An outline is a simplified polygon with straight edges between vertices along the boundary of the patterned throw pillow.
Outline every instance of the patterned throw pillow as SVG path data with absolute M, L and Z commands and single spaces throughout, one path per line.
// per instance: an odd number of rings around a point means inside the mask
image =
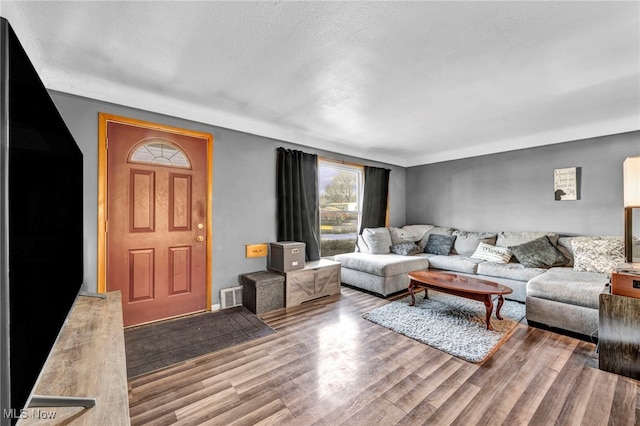
M 477 248 L 471 257 L 471 258 L 484 260 L 497 263 L 508 263 L 512 256 L 511 252 L 508 248 L 504 247 L 499 247 L 490 245 L 483 242 L 480 242 Z
M 561 266 L 566 264 L 569 260 L 554 246 L 546 235 L 541 237 L 519 245 L 509 247 L 509 249 L 519 262 L 524 266 L 530 268 L 549 268 L 553 266 Z
M 624 244 L 623 239 L 619 238 L 613 239 L 603 239 L 577 238 L 571 241 L 574 254 L 574 271 L 608 273 L 610 273 L 615 270 L 616 266 L 621 263 L 625 263 L 626 259 L 624 253 Z
M 447 235 L 435 234 L 430 234 L 424 248 L 424 252 L 433 254 L 442 255 L 449 255 L 451 249 L 454 244 L 456 237 Z
M 393 253 L 401 255 L 413 255 L 422 252 L 422 250 L 419 246 L 412 242 L 405 242 L 400 244 L 392 245 L 389 250 Z

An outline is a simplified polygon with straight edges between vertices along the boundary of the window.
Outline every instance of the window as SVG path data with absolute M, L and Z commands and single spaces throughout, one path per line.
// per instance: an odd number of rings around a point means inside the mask
M 340 163 L 329 160 L 320 159 L 318 169 L 321 239 L 320 250 L 323 257 L 354 251 L 360 218 L 363 181 L 363 170 L 362 166 Z
M 130 156 L 129 162 L 136 163 L 147 163 L 151 164 L 185 168 L 190 168 L 191 166 L 186 154 L 176 146 L 167 141 L 159 139 L 153 139 L 137 146 Z

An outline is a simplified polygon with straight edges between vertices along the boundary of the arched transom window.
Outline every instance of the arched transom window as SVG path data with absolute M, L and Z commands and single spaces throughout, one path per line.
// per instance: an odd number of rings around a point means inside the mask
M 191 168 L 190 162 L 186 154 L 177 146 L 165 140 L 159 139 L 155 139 L 145 141 L 137 145 L 130 155 L 128 161 L 131 163 L 137 163 L 161 165 L 184 168 Z

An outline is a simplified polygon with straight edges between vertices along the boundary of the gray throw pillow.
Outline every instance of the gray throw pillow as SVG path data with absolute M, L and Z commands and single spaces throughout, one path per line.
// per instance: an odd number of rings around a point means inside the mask
M 523 266 L 533 268 L 549 268 L 553 266 L 560 266 L 564 265 L 569 261 L 551 242 L 547 235 L 541 237 L 519 245 L 509 247 L 509 249 L 516 258 Z
M 405 242 L 390 246 L 390 252 L 401 255 L 413 255 L 422 252 L 422 250 L 419 246 L 412 242 Z
M 449 255 L 451 249 L 454 244 L 456 237 L 438 234 L 430 234 L 424 248 L 424 252 L 433 254 L 442 255 Z

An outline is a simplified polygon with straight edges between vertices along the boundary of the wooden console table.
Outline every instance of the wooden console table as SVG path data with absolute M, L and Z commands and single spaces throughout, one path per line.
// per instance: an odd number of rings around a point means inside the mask
M 121 297 L 120 291 L 107 293 L 107 299 L 83 296 L 78 297 L 69 314 L 49 357 L 44 366 L 34 394 L 44 396 L 96 398 L 96 405 L 90 408 L 74 407 L 28 407 L 28 418 L 20 420 L 19 425 L 37 425 L 67 424 L 92 426 L 99 425 L 130 425 Z
M 601 294 L 599 306 L 599 328 L 598 332 L 599 346 L 599 369 L 640 380 L 640 299 L 612 294 Z

